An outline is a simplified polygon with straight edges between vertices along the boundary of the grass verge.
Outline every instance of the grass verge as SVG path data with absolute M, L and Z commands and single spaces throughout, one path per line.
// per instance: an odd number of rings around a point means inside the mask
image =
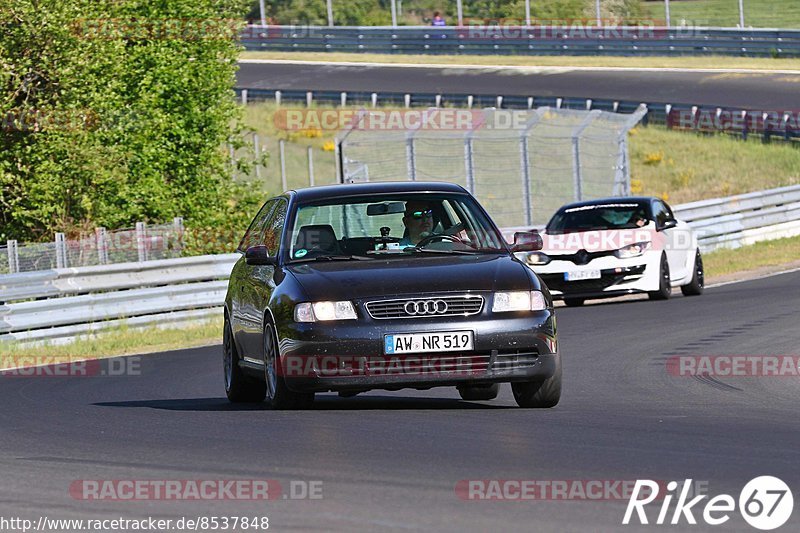
M 756 58 L 721 56 L 686 56 L 668 57 L 656 56 L 634 57 L 594 56 L 566 56 L 560 55 L 546 56 L 418 55 L 303 52 L 274 52 L 248 51 L 241 54 L 240 59 L 256 59 L 310 61 L 317 61 L 327 63 L 346 62 L 399 63 L 426 65 L 478 65 L 490 67 L 499 66 L 581 67 L 632 68 L 712 69 L 783 70 L 800 70 L 800 58 Z
M 714 278 L 719 278 L 734 275 L 738 276 L 748 272 L 758 273 L 766 269 L 765 273 L 771 270 L 780 270 L 793 267 L 800 262 L 800 236 L 761 242 L 733 250 L 724 249 L 705 254 L 703 260 L 705 270 L 710 282 L 714 282 Z
M 120 328 L 92 337 L 82 337 L 72 343 L 60 345 L 48 344 L 33 346 L 24 346 L 8 343 L 0 344 L 0 368 L 15 366 L 15 360 L 20 357 L 37 357 L 48 358 L 47 363 L 66 362 L 84 358 L 97 358 L 158 352 L 202 346 L 221 342 L 222 320 L 218 319 L 180 328 L 164 329 L 157 328 L 137 329 Z

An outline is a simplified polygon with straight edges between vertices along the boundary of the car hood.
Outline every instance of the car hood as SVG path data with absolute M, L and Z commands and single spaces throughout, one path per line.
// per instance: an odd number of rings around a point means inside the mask
M 467 291 L 528 290 L 532 288 L 530 271 L 518 261 L 507 255 L 486 254 L 465 256 L 415 256 L 407 258 L 377 259 L 362 261 L 317 262 L 289 265 L 285 268 L 296 278 L 310 300 L 339 300 L 414 294 Z

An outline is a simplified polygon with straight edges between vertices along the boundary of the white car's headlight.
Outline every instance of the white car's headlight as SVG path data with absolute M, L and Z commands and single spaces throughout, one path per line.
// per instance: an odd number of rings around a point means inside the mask
M 531 252 L 526 255 L 525 259 L 528 264 L 535 265 L 545 265 L 551 262 L 551 258 L 546 254 L 542 252 Z
M 516 291 L 512 292 L 498 292 L 494 294 L 492 312 L 533 311 L 545 310 L 547 308 L 546 301 L 542 292 L 538 291 Z
M 294 320 L 297 322 L 309 322 L 339 320 L 358 319 L 352 302 L 348 301 L 323 301 L 321 302 L 309 302 L 297 304 L 294 310 Z
M 641 242 L 629 245 L 615 251 L 614 254 L 617 257 L 621 259 L 631 258 L 640 256 L 652 246 L 652 242 L 648 241 L 646 242 Z

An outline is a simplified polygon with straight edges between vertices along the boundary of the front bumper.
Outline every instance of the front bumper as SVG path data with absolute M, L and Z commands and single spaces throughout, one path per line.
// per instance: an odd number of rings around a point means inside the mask
M 423 388 L 545 379 L 553 375 L 558 357 L 555 320 L 552 310 L 535 312 L 498 314 L 493 317 L 485 311 L 472 317 L 378 320 L 362 317 L 355 321 L 303 324 L 294 323 L 281 333 L 281 372 L 289 388 L 296 391 L 336 391 L 380 389 Z M 384 335 L 395 334 L 437 332 L 443 331 L 473 331 L 473 351 L 384 355 Z
M 660 253 L 650 251 L 636 258 L 624 259 L 608 256 L 595 259 L 584 265 L 576 265 L 570 261 L 554 260 L 546 265 L 529 265 L 540 277 L 555 298 L 573 297 L 578 298 L 600 298 L 647 292 L 658 290 L 660 281 L 659 277 Z M 584 271 L 589 270 L 600 270 L 601 278 L 573 281 L 567 281 L 564 273 Z

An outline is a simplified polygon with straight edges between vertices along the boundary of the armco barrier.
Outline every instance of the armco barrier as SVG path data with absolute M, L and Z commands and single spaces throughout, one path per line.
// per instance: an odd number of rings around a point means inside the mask
M 20 274 L 0 275 L 0 303 L 0 328 L 0 341 L 48 341 L 63 342 L 74 337 L 124 325 L 131 327 L 175 326 L 220 316 L 230 270 L 240 254 L 224 254 L 102 266 L 60 269 Z M 691 203 L 675 206 L 675 216 L 688 222 L 698 232 L 701 249 L 705 252 L 724 247 L 733 248 L 762 240 L 800 235 L 800 184 L 771 190 Z M 519 228 L 504 228 L 504 235 L 511 238 Z
M 609 27 L 601 28 L 568 26 L 501 27 L 497 26 L 432 27 L 428 26 L 376 27 L 276 26 L 248 26 L 242 35 L 242 43 L 247 50 L 273 51 L 336 52 L 392 54 L 505 55 L 723 55 L 765 57 L 800 57 L 800 30 L 684 27 Z

